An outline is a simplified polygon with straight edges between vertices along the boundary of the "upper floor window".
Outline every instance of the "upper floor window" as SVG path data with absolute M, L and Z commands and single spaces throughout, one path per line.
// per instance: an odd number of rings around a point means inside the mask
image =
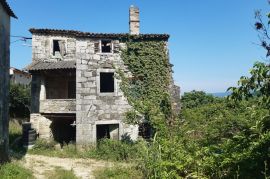
M 110 40 L 101 40 L 101 52 L 104 53 L 111 53 L 112 51 L 112 41 Z
M 66 50 L 65 41 L 63 40 L 53 40 L 53 45 L 52 50 L 53 48 L 52 53 L 53 51 L 53 56 L 60 56 L 64 57 L 62 56 L 66 55 Z
M 112 72 L 101 72 L 100 75 L 100 93 L 113 93 L 114 91 L 114 73 Z
M 103 40 L 96 41 L 94 44 L 94 49 L 95 53 L 118 53 L 119 51 L 119 41 L 115 40 L 101 39 Z

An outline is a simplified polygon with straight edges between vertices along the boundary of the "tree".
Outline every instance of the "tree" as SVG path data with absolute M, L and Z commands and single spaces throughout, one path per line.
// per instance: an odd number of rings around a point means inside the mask
M 201 91 L 196 91 L 194 90 L 190 92 L 185 92 L 181 100 L 183 108 L 193 108 L 197 107 L 214 102 L 217 99 L 214 96 L 206 94 L 205 92 Z
M 30 111 L 30 90 L 29 86 L 24 86 L 17 84 L 11 84 L 10 89 L 10 105 L 9 103 L 10 115 L 12 117 L 29 117 Z

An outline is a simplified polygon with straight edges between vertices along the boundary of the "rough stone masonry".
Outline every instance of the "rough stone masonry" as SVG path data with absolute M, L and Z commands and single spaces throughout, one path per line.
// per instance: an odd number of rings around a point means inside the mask
M 32 95 L 31 106 L 31 121 L 33 125 L 37 130 L 40 138 L 51 139 L 56 139 L 62 142 L 67 142 L 75 140 L 77 145 L 87 145 L 95 143 L 100 138 L 107 138 L 119 140 L 124 137 L 129 137 L 133 140 L 137 140 L 139 133 L 139 126 L 124 123 L 125 113 L 132 108 L 120 88 L 121 81 L 117 76 L 116 72 L 119 68 L 127 75 L 131 75 L 121 58 L 121 49 L 126 47 L 125 40 L 131 35 L 138 36 L 142 41 L 157 40 L 167 42 L 169 37 L 167 34 L 139 34 L 139 8 L 131 6 L 130 10 L 130 33 L 94 33 L 69 30 L 41 29 L 30 29 L 32 36 L 32 51 L 33 61 L 27 68 L 32 75 L 32 84 L 31 91 Z M 179 88 L 173 88 L 173 80 L 172 82 L 172 93 L 177 94 L 173 89 L 179 90 Z

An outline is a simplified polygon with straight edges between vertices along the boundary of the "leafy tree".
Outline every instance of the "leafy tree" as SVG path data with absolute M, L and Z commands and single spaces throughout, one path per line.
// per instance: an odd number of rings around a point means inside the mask
M 197 107 L 214 102 L 214 101 L 218 99 L 216 98 L 212 95 L 209 95 L 202 91 L 196 91 L 194 90 L 190 92 L 185 92 L 181 99 L 182 104 L 183 108 L 189 108 L 189 109 Z
M 29 116 L 30 112 L 30 87 L 28 86 L 24 86 L 17 84 L 11 84 L 10 89 L 10 116 L 13 117 L 25 117 Z

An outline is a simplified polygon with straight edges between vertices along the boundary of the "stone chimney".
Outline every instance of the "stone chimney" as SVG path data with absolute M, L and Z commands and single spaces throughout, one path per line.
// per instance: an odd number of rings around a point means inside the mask
M 134 35 L 138 35 L 140 33 L 139 30 L 140 26 L 139 15 L 139 8 L 132 5 L 131 5 L 129 9 L 129 30 L 130 34 Z

